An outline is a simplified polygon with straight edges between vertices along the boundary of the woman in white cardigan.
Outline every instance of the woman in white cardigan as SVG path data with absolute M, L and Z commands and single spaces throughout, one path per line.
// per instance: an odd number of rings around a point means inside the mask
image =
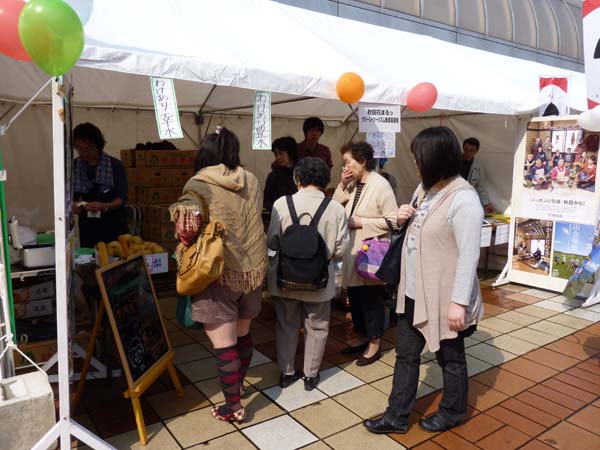
M 343 146 L 341 150 L 344 165 L 341 179 L 333 198 L 344 205 L 348 220 L 348 227 L 350 231 L 350 246 L 343 259 L 343 286 L 347 288 L 354 330 L 365 339 L 361 344 L 347 347 L 342 353 L 364 352 L 357 362 L 358 366 L 370 365 L 381 357 L 380 341 L 383 333 L 385 289 L 385 283 L 364 278 L 357 274 L 355 267 L 356 257 L 364 239 L 379 237 L 390 239 L 390 226 L 396 222 L 397 203 L 389 182 L 375 171 L 376 162 L 372 146 L 364 141 Z

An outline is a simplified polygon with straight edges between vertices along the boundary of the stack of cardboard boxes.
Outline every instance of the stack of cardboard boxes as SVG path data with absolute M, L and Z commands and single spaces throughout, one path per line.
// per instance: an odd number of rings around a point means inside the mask
M 55 304 L 56 299 L 55 292 L 55 285 L 54 281 L 47 281 L 42 283 L 33 284 L 15 288 L 13 291 L 14 311 L 16 319 L 30 319 L 42 316 L 46 316 L 54 314 Z
M 196 150 L 121 150 L 121 160 L 127 168 L 129 186 L 128 195 L 128 203 L 138 205 L 141 209 L 143 217 L 142 224 L 142 236 L 144 240 L 156 242 L 168 250 L 173 250 L 177 244 L 174 225 L 170 220 L 168 206 L 178 199 L 182 193 L 183 186 L 193 174 L 193 167 Z

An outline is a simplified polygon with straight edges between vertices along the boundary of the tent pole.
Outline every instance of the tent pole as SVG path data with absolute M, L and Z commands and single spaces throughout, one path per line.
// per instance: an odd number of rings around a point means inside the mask
M 249 109 L 254 107 L 254 103 L 249 105 L 238 106 L 208 111 L 206 112 L 212 114 L 243 109 Z M 292 103 L 313 99 L 316 97 L 310 97 L 307 96 L 291 99 L 276 101 L 271 103 L 272 105 L 276 105 Z
M 355 116 L 358 122 L 359 119 L 356 113 L 356 112 L 358 108 L 355 109 L 351 106 L 353 105 L 348 104 L 348 108 L 349 107 L 351 112 L 345 117 L 342 123 L 344 124 L 348 121 L 350 117 Z
M 6 124 L 0 124 L 0 136 L 4 135 L 8 129 L 17 118 L 27 109 L 48 85 L 52 82 L 52 78 L 49 78 L 44 84 L 13 116 Z
M 198 135 L 199 141 L 201 141 L 203 137 L 202 132 L 202 128 L 203 120 L 202 113 L 207 103 L 215 90 L 217 86 L 216 84 L 212 85 L 211 89 L 204 101 L 200 107 L 196 116 L 196 123 L 198 126 Z
M 210 91 L 202 104 L 199 109 L 198 114 L 200 116 L 201 116 L 204 108 L 215 90 L 217 86 L 216 84 L 212 86 Z

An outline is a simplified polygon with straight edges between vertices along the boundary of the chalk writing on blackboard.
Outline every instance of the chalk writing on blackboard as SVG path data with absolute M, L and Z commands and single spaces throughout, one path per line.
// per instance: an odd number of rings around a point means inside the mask
M 132 383 L 138 379 L 163 357 L 169 350 L 169 345 L 157 305 L 155 296 L 146 267 L 145 259 L 141 255 L 106 268 L 101 271 L 101 279 L 108 302 L 107 311 L 116 329 L 115 337 L 120 346 L 121 358 L 126 360 Z

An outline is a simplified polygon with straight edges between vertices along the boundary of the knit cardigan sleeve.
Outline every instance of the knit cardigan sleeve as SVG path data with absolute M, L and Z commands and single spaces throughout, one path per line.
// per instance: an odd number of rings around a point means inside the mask
M 348 201 L 350 200 L 351 196 L 351 195 L 347 190 L 343 188 L 341 182 L 337 187 L 334 193 L 333 198 L 333 199 L 337 201 L 344 206 L 345 206 Z
M 383 235 L 390 232 L 390 225 L 395 228 L 398 207 L 395 196 L 391 187 L 387 181 L 382 178 L 383 182 L 373 187 L 379 191 L 376 197 L 377 208 L 382 217 L 374 218 L 361 218 L 362 226 L 366 235 L 374 237 Z

